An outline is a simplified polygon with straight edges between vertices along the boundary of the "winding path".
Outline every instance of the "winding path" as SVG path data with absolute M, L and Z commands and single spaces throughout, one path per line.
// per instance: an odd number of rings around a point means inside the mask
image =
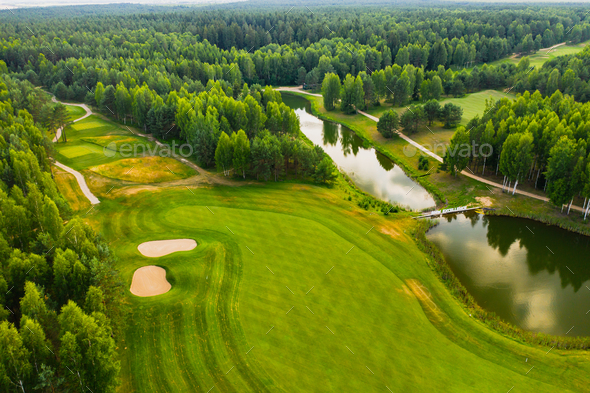
M 60 168 L 73 175 L 76 179 L 85 197 L 89 200 L 92 205 L 99 204 L 100 200 L 91 192 L 87 184 L 83 175 L 79 172 L 55 160 L 55 165 Z M 76 122 L 86 118 L 92 115 L 92 111 L 84 104 L 80 104 L 66 103 L 61 102 L 62 104 L 76 106 L 83 108 L 86 112 L 85 115 L 73 121 Z M 62 134 L 63 126 L 56 131 L 57 132 L 52 142 L 57 143 Z M 52 100 L 54 102 L 60 102 L 53 95 Z
M 398 131 L 396 131 L 400 137 L 415 147 L 431 157 L 442 163 L 443 162 L 443 158 L 427 149 L 418 143 L 402 133 Z M 501 189 L 504 187 L 501 184 L 491 181 L 464 170 L 460 173 L 465 176 L 491 186 Z M 279 91 L 294 92 L 310 95 L 317 97 L 322 97 L 322 95 L 308 92 L 301 89 L 301 85 L 297 87 L 280 87 L 275 89 Z M 546 197 L 517 189 L 515 193 L 546 202 L 550 200 Z M 374 121 L 378 122 L 380 119 L 363 111 L 357 110 L 357 112 Z M 572 205 L 571 208 L 584 213 L 584 209 L 578 206 Z M 555 46 L 562 45 L 560 44 Z

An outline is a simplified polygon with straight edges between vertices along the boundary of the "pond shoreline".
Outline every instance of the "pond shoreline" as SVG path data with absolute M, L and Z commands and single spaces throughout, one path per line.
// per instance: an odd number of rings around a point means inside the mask
M 559 336 L 529 331 L 521 328 L 500 318 L 496 314 L 481 307 L 470 293 L 457 277 L 444 257 L 441 250 L 431 241 L 426 237 L 426 233 L 432 228 L 439 225 L 436 220 L 422 220 L 418 224 L 413 234 L 418 248 L 426 255 L 429 266 L 450 293 L 464 308 L 465 312 L 494 331 L 521 343 L 564 350 L 590 350 L 590 336 Z
M 428 175 L 417 174 L 413 169 L 408 167 L 393 154 L 372 141 L 360 132 L 355 125 L 342 122 L 324 115 L 318 109 L 314 97 L 306 94 L 293 91 L 283 91 L 282 93 L 294 95 L 305 99 L 310 103 L 312 114 L 320 119 L 340 124 L 350 129 L 360 138 L 380 153 L 384 155 L 391 160 L 403 170 L 406 175 L 426 189 L 435 200 L 437 204 L 437 208 L 444 206 L 448 203 L 446 196 L 432 183 L 426 179 Z M 565 230 L 583 235 L 590 236 L 590 224 L 586 228 L 584 223 L 570 225 L 563 221 L 546 217 L 540 214 L 533 212 L 523 212 L 518 209 L 513 207 L 513 213 L 505 211 L 505 207 L 496 207 L 492 214 L 529 219 L 549 225 L 556 226 Z
M 444 206 L 447 202 L 444 196 L 433 184 L 426 180 L 427 175 L 420 174 L 416 173 L 413 169 L 408 167 L 396 157 L 385 149 L 375 144 L 361 133 L 354 125 L 335 120 L 324 115 L 317 109 L 316 101 L 309 99 L 313 97 L 306 94 L 290 91 L 283 91 L 280 93 L 285 94 L 292 95 L 306 99 L 310 104 L 312 115 L 322 120 L 334 123 L 339 124 L 351 130 L 357 137 L 361 139 L 372 148 L 376 151 L 382 154 L 389 159 L 401 169 L 405 174 L 408 177 L 424 188 L 434 199 L 437 207 Z

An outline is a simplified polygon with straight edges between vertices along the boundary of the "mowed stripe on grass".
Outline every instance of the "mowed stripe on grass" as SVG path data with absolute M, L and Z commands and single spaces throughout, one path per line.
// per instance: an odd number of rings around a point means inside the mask
M 269 185 L 262 187 L 195 189 L 193 193 L 170 189 L 155 193 L 141 192 L 128 199 L 104 200 L 99 209 L 106 222 L 102 229 L 120 258 L 119 266 L 128 285 L 136 268 L 153 263 L 165 267 L 172 291 L 153 298 L 128 297 L 133 311 L 121 353 L 123 359 L 122 392 L 206 392 L 214 386 L 221 391 L 387 391 L 385 385 L 394 391 L 497 391 L 499 387 L 519 385 L 519 391 L 563 391 L 586 382 L 579 372 L 564 371 L 564 359 L 558 354 L 545 355 L 546 350 L 523 346 L 489 331 L 466 316 L 430 271 L 423 256 L 405 234 L 395 239 L 366 228 L 385 223 L 399 225 L 398 232 L 412 228 L 403 218 L 372 216 L 353 209 L 330 191 L 314 187 L 306 192 L 289 185 Z M 193 238 L 200 245 L 195 250 L 169 255 L 156 260 L 140 256 L 136 246 L 142 242 L 162 238 L 162 233 L 171 238 Z M 415 278 L 429 290 L 451 328 L 429 321 L 420 304 L 403 283 Z M 537 364 L 538 372 L 524 376 L 532 364 Z M 580 358 L 572 357 L 565 361 L 577 363 Z M 525 354 L 531 363 L 522 362 Z

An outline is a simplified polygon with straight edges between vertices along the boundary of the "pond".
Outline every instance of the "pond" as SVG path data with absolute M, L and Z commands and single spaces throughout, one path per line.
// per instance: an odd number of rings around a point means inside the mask
M 339 124 L 320 119 L 312 115 L 308 100 L 291 94 L 282 94 L 284 103 L 295 110 L 300 119 L 301 130 L 313 143 L 321 146 L 339 168 L 350 177 L 353 182 L 362 190 L 382 200 L 394 203 L 415 210 L 421 210 L 434 207 L 436 203 L 432 197 L 423 187 L 406 175 L 404 171 L 385 156 L 369 146 L 365 146 L 362 139 L 357 136 L 352 130 Z
M 590 238 L 552 226 L 530 220 L 509 217 L 487 216 L 475 213 L 466 213 L 446 216 L 440 220 L 440 224 L 428 232 L 427 236 L 441 251 L 454 273 L 480 306 L 495 313 L 504 320 L 526 330 L 564 336 L 590 336 Z

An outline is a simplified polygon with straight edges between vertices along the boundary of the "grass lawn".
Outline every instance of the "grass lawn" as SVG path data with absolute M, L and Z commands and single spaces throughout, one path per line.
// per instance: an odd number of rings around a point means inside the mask
M 582 51 L 589 41 L 573 45 L 563 45 L 550 50 L 547 48 L 542 49 L 535 53 L 529 56 L 530 66 L 534 66 L 538 68 L 542 67 L 544 63 L 556 57 L 566 55 L 574 54 Z M 518 64 L 522 57 L 520 56 L 512 56 L 489 63 L 489 65 L 498 65 L 504 63 L 509 63 Z
M 460 98 L 446 98 L 440 101 L 441 107 L 447 103 L 452 103 L 463 108 L 463 116 L 460 125 L 466 125 L 471 119 L 477 115 L 481 117 L 485 109 L 485 101 L 491 98 L 496 101 L 502 98 L 512 98 L 513 96 L 494 90 L 485 90 L 475 93 L 469 94 Z M 441 122 L 436 121 L 430 126 L 422 126 L 417 133 L 411 135 L 412 139 L 423 145 L 433 152 L 437 145 L 450 143 L 449 142 L 456 129 L 450 129 L 444 128 Z M 379 106 L 371 107 L 365 112 L 377 117 L 381 117 L 388 109 L 393 109 L 400 115 L 408 109 L 405 107 L 393 107 L 389 104 L 384 102 Z M 442 149 L 437 149 L 436 153 L 442 156 Z M 417 101 L 416 104 L 422 104 Z
M 102 176 L 115 179 L 136 182 L 152 183 L 168 181 L 194 176 L 196 172 L 187 166 L 175 160 L 168 158 L 156 156 L 151 156 L 147 157 L 131 158 L 124 159 L 90 168 L 90 170 Z
M 531 392 L 584 390 L 590 379 L 589 354 L 578 352 L 565 353 L 523 345 L 498 335 L 468 316 L 433 274 L 409 234 L 415 222 L 404 215 L 381 216 L 361 210 L 344 200 L 342 190 L 295 184 L 270 183 L 260 186 L 197 188 L 162 188 L 150 192 L 138 190 L 132 197 L 122 194 L 98 195 L 102 202 L 86 218 L 109 241 L 118 258 L 131 311 L 125 336 L 118 349 L 122 359 L 122 392 L 206 392 L 213 388 L 218 391 L 287 391 L 291 392 L 332 391 L 368 392 L 387 391 L 507 391 L 512 387 Z M 168 293 L 150 298 L 137 298 L 128 292 L 134 270 L 152 263 L 164 267 L 172 287 Z M 144 241 L 190 237 L 199 243 L 196 249 L 155 259 L 141 256 L 136 247 Z
M 147 157 L 157 154 L 160 148 L 145 138 L 133 135 L 128 129 L 95 115 L 93 115 L 83 120 L 72 124 L 66 129 L 67 143 L 60 142 L 55 144 L 57 160 L 79 171 L 88 170 L 108 178 L 146 183 L 167 181 L 187 178 L 196 174 L 193 170 L 181 164 L 175 159 L 165 156 Z M 133 171 L 125 173 L 136 164 L 137 166 Z M 121 160 L 128 161 L 120 164 Z
M 85 115 L 86 111 L 82 108 L 77 106 L 71 105 L 66 105 L 66 107 L 69 113 L 70 117 L 70 121 L 76 120 L 77 119 Z
M 447 103 L 452 103 L 459 106 L 463 109 L 463 114 L 461 124 L 465 125 L 478 114 L 481 118 L 485 109 L 485 101 L 491 98 L 495 101 L 497 101 L 503 98 L 513 98 L 515 97 L 495 90 L 485 90 L 475 93 L 469 94 L 463 97 L 457 98 L 448 98 L 440 101 L 441 106 L 443 106 Z

